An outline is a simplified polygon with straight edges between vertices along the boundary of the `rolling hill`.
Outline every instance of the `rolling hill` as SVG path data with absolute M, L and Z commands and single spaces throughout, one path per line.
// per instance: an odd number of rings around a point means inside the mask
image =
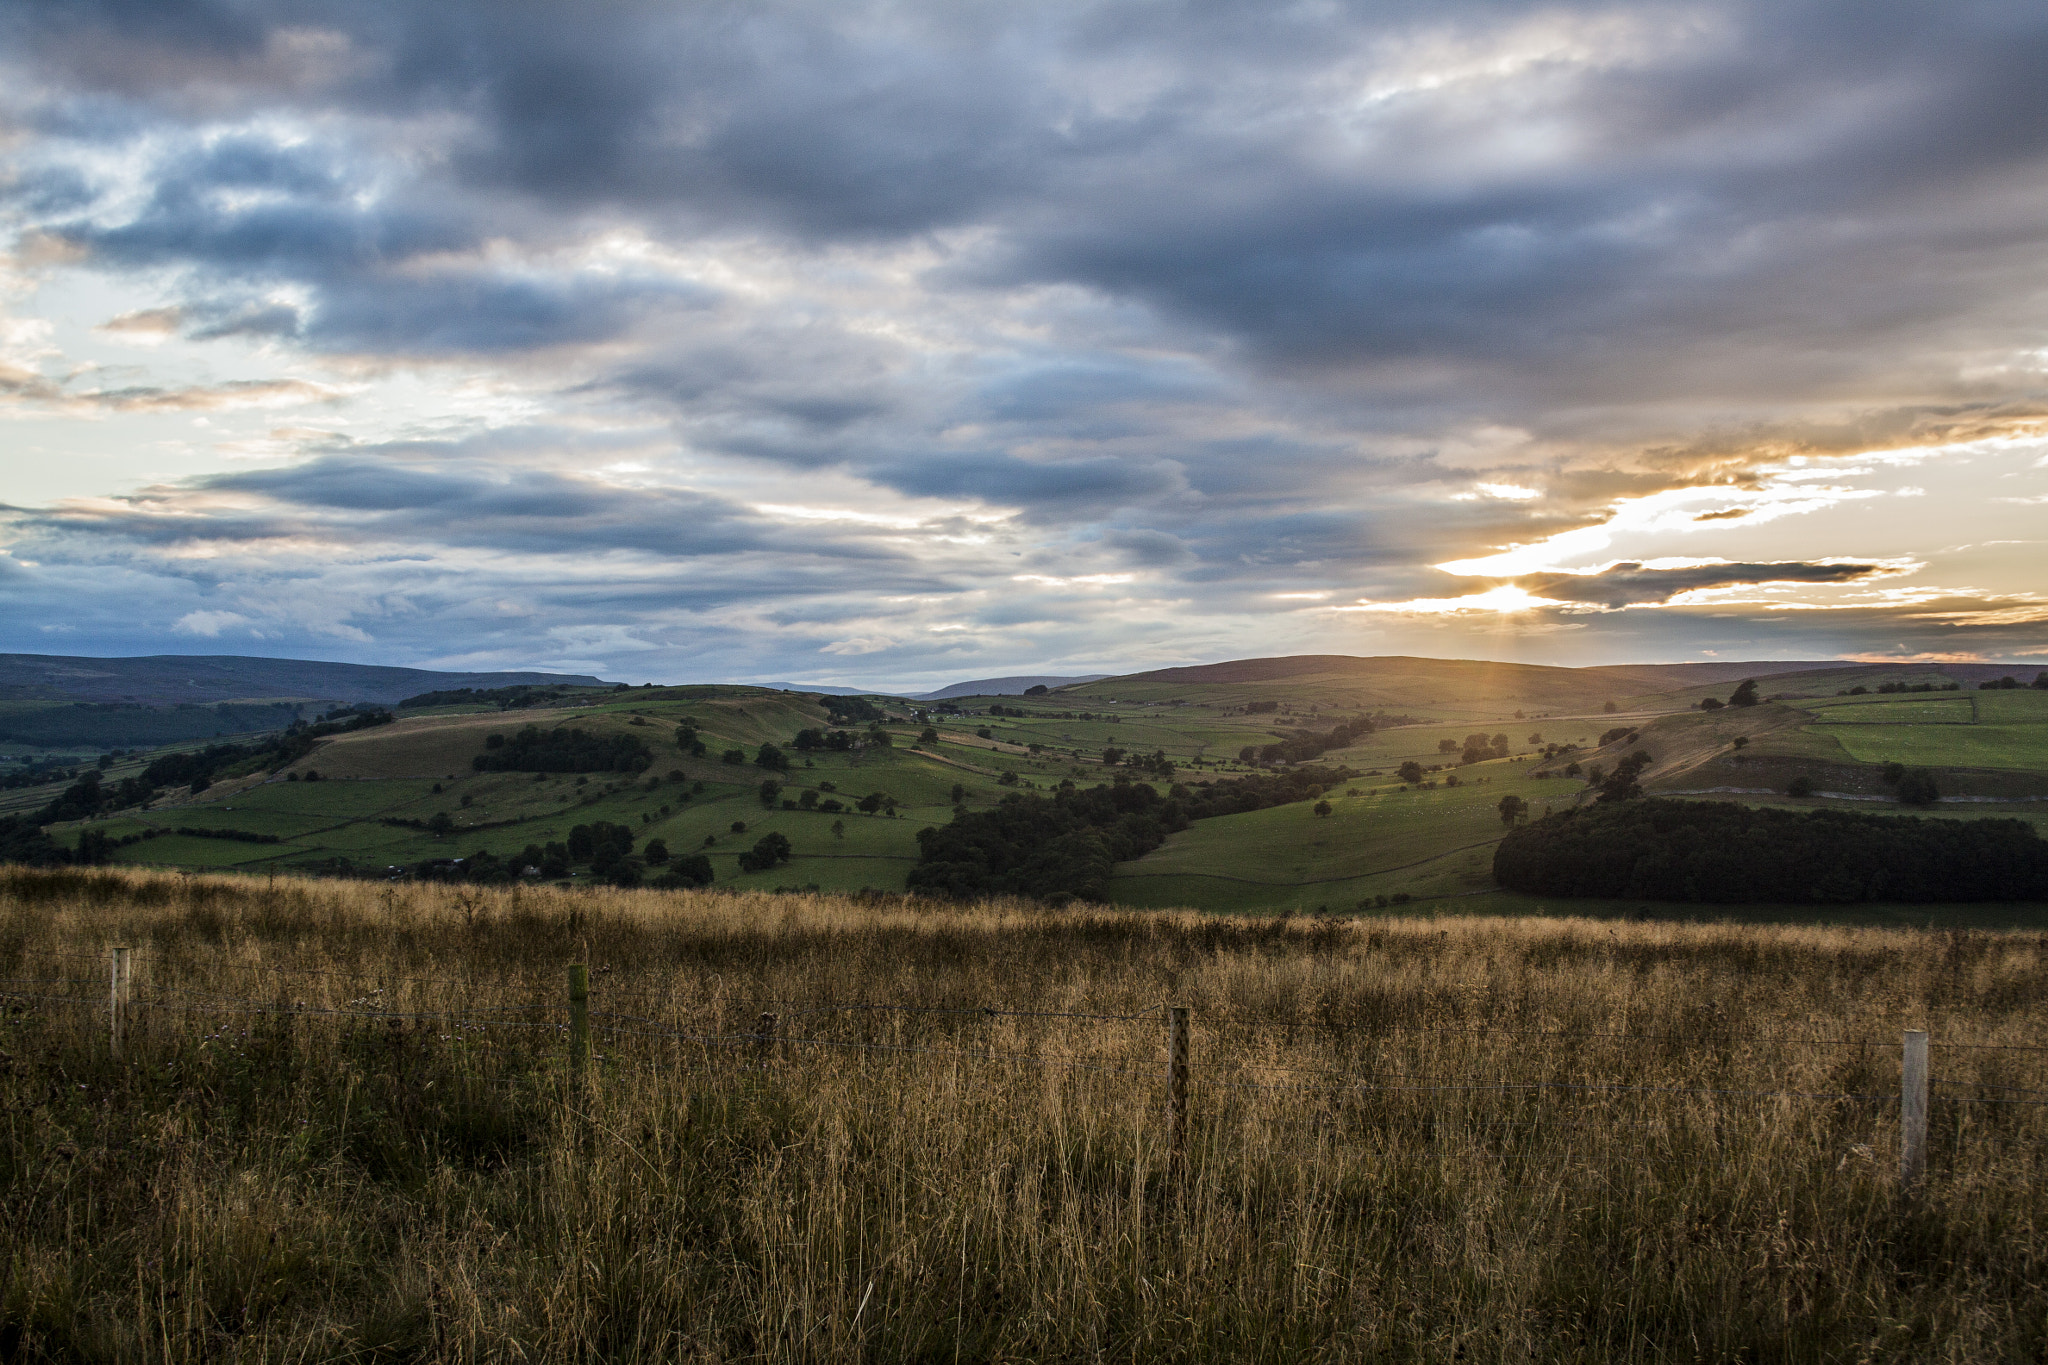
M 230 656 L 147 656 L 106 658 L 0 653 L 0 700 L 44 700 L 157 705 L 252 700 L 302 700 L 391 704 L 423 692 L 460 688 L 491 688 L 521 685 L 603 686 L 597 677 L 536 672 L 455 672 L 305 660 Z
M 973 696 L 1021 696 L 1034 686 L 1057 688 L 1094 682 L 1109 676 L 1104 673 L 1078 676 L 1020 675 L 969 681 L 953 684 L 938 690 L 914 695 L 914 699 L 930 701 Z
M 1686 665 L 1580 670 L 1451 660 L 1320 658 L 1245 661 L 1069 684 L 1038 698 L 1012 694 L 852 703 L 827 694 L 726 686 L 584 690 L 532 711 L 457 704 L 328 738 L 284 766 L 261 765 L 90 823 L 119 846 L 115 861 L 194 867 L 387 873 L 455 858 L 517 859 L 599 821 L 629 829 L 639 849 L 659 839 L 673 856 L 704 855 L 719 887 L 899 891 L 919 855 L 918 831 L 1021 795 L 1119 780 L 1191 785 L 1270 772 L 1257 751 L 1347 726 L 1344 740 L 1312 761 L 1351 774 L 1314 798 L 1200 819 L 1113 870 L 1108 893 L 1118 903 L 1234 911 L 1353 911 L 1408 904 L 1518 907 L 1491 883 L 1491 849 L 1503 834 L 1500 799 L 1517 795 L 1537 814 L 1588 800 L 1583 768 L 1650 751 L 1644 783 L 1653 793 L 1896 812 L 1883 764 L 1927 766 L 1941 787 L 1940 814 L 2016 816 L 2048 827 L 2048 690 L 1876 694 L 1875 685 L 1947 678 L 1930 665 L 1805 664 L 1783 675 L 1705 664 L 1765 678 L 1765 704 L 1703 712 L 1698 700 L 1733 688 Z M 636 771 L 481 771 L 475 762 L 526 725 L 646 748 Z M 768 835 L 787 840 L 787 860 L 748 871 L 751 849 Z M 147 755 L 116 761 L 102 779 L 113 784 L 142 771 Z M 37 808 L 50 791 L 5 792 L 9 809 Z M 815 736 L 839 728 L 856 738 L 852 747 L 819 747 Z M 779 747 L 788 767 L 762 766 L 761 745 Z M 86 825 L 52 825 L 52 836 L 74 843 Z M 1462 752 L 1476 735 L 1488 756 L 1468 765 Z M 1809 798 L 1785 794 L 1797 776 L 1816 788 Z M 676 741 L 685 730 L 705 747 L 701 755 Z

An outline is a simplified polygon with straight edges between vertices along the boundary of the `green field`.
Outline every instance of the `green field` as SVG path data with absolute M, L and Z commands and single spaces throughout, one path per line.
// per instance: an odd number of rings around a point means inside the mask
M 1497 805 L 1506 794 L 1521 795 L 1541 815 L 1547 803 L 1563 804 L 1578 785 L 1534 780 L 1531 765 L 1509 761 L 1487 762 L 1460 770 L 1459 786 L 1414 788 L 1363 779 L 1330 796 L 1331 815 L 1318 818 L 1309 801 L 1198 822 L 1146 857 L 1120 865 L 1111 890 L 1117 903 L 1155 907 L 1194 905 L 1212 909 L 1350 912 L 1379 897 L 1403 894 L 1416 898 L 1460 896 L 1490 889 L 1492 847 L 1504 832 Z
M 1944 698 L 1906 697 L 1893 701 L 1814 702 L 1807 705 L 1824 723 L 1834 725 L 1909 725 L 1932 724 L 1966 725 L 1978 723 L 1973 696 L 1959 695 Z
M 1975 692 L 1939 699 L 1915 697 L 1873 702 L 1859 698 L 1852 704 L 1813 703 L 1807 708 L 1853 759 L 1864 764 L 1902 763 L 1910 766 L 2048 771 L 2048 692 L 2031 690 Z

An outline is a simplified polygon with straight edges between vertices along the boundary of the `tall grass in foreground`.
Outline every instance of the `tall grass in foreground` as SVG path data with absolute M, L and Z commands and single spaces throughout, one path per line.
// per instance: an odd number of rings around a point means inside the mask
M 2048 940 L 2036 935 L 1503 920 L 1257 921 L 986 906 L 949 910 L 823 897 L 478 890 L 0 870 L 0 1072 L 0 1356 L 31 1360 L 1636 1360 L 2036 1360 L 2048 1352 L 2042 1162 L 2048 1107 L 1962 1100 L 2048 1100 L 2048 1021 Z M 1894 1181 L 1899 1029 L 1932 1029 L 1938 1090 L 1930 1181 L 1903 1201 Z M 1160 1004 L 1194 1008 L 1196 1068 L 1186 1182 L 1166 1180 Z M 565 1067 L 563 964 L 590 963 L 597 1055 L 580 1080 Z M 119 1062 L 108 1058 L 104 963 L 113 944 L 136 949 L 134 1035 Z M 747 1040 L 761 1012 L 780 1015 L 780 1045 Z

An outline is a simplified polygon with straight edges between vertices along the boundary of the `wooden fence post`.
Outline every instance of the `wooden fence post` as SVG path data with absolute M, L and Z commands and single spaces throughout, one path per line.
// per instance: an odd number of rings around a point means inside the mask
M 587 965 L 578 964 L 567 967 L 570 1023 L 570 1060 L 572 1073 L 580 1078 L 585 1071 L 589 1050 L 588 973 Z
M 121 1058 L 131 986 L 131 950 L 124 946 L 111 949 L 110 978 L 110 1056 L 117 1061 Z
M 1187 1121 L 1187 1091 L 1190 1067 L 1190 1009 L 1184 1006 L 1169 1006 L 1167 1010 L 1167 1091 L 1168 1159 L 1170 1178 L 1177 1184 L 1184 1176 Z
M 765 1068 L 773 1058 L 779 1021 L 777 1013 L 764 1012 L 759 1015 L 757 1023 L 757 1065 Z
M 1924 1031 L 1906 1031 L 1903 1036 L 1900 1148 L 1900 1182 L 1902 1190 L 1911 1191 L 1918 1186 L 1925 1173 L 1930 1079 L 1929 1068 L 1929 1034 Z

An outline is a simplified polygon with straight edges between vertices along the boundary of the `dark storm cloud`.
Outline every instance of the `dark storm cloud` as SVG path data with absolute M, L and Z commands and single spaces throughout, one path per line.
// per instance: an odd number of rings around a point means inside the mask
M 339 148 L 314 144 L 290 146 L 243 135 L 190 149 L 157 165 L 151 198 L 137 212 L 110 226 L 86 218 L 51 224 L 49 230 L 102 265 L 122 268 L 195 267 L 199 295 L 187 310 L 196 318 L 212 318 L 189 334 L 200 340 L 236 335 L 297 335 L 318 349 L 405 354 L 489 354 L 602 341 L 619 335 L 650 313 L 706 306 L 715 294 L 698 284 L 643 272 L 564 271 L 497 265 L 475 254 L 505 223 L 452 200 L 422 194 L 364 203 L 360 181 L 380 170 Z M 310 286 L 316 301 L 310 312 L 235 297 L 267 283 Z
M 1896 567 L 1878 563 L 1732 563 L 1652 570 L 1639 563 L 1623 562 L 1594 573 L 1537 575 L 1513 579 L 1514 584 L 1535 596 L 1612 608 L 1664 603 L 1681 594 L 1704 589 L 1761 584 L 1848 584 L 1897 572 Z
M 131 223 L 81 235 L 110 260 L 273 268 L 321 282 L 336 338 L 373 348 L 513 348 L 616 334 L 633 310 L 601 294 L 470 280 L 405 308 L 372 282 L 372 264 L 475 245 L 483 203 L 516 194 L 515 233 L 607 205 L 661 222 L 791 234 L 806 241 L 900 237 L 969 224 L 995 231 L 953 268 L 959 280 L 1084 282 L 1241 340 L 1276 363 L 1376 376 L 1391 391 L 1476 408 L 1449 387 L 1489 373 L 1524 407 L 1565 384 L 1592 398 L 1651 383 L 1671 393 L 1773 392 L 1790 383 L 1854 385 L 1872 366 L 1836 339 L 1848 327 L 1897 335 L 1906 350 L 1947 347 L 1957 325 L 1995 339 L 1998 323 L 1969 320 L 2041 242 L 2039 215 L 2004 194 L 2015 178 L 2038 175 L 2048 138 L 2048 23 L 2036 5 L 1872 6 L 1846 0 L 1602 11 L 1482 5 L 1274 10 L 1266 5 L 993 7 L 289 4 L 194 8 L 27 6 L 15 19 L 22 38 L 83 86 L 172 103 L 199 77 L 253 101 L 464 119 L 440 166 L 459 194 L 392 196 L 373 208 L 340 208 L 345 189 L 369 175 L 242 139 L 163 168 L 156 201 Z M 1403 89 L 1400 38 L 1533 53 L 1506 76 Z M 345 77 L 280 91 L 267 53 L 284 33 L 332 31 L 358 56 Z M 230 211 L 205 208 L 190 191 L 200 185 L 260 185 L 306 202 Z M 162 89 L 88 56 L 98 42 L 133 53 L 162 49 Z M 1035 408 L 1060 399 L 1058 372 L 1017 379 L 1018 399 Z M 1918 217 L 1935 193 L 1982 201 L 1931 230 Z M 1544 142 L 1510 154 L 1496 145 L 1518 124 Z M 1761 354 L 1725 340 L 1760 328 L 1779 333 Z
M 970 497 L 998 505 L 1021 506 L 1043 515 L 1100 516 L 1132 503 L 1155 500 L 1176 491 L 1181 485 L 1180 471 L 1170 464 L 1110 458 L 1033 462 L 998 453 L 976 452 L 955 455 L 936 454 L 918 460 L 870 465 L 864 472 L 874 481 L 909 495 L 927 497 Z
M 224 543 L 309 537 L 545 555 L 642 552 L 673 558 L 728 555 L 776 548 L 777 529 L 735 502 L 682 490 L 621 487 L 539 470 L 513 469 L 492 475 L 472 465 L 411 465 L 373 458 L 335 454 L 293 467 L 218 475 L 85 510 L 69 510 L 35 518 L 45 529 L 163 546 L 199 539 Z M 874 558 L 881 552 L 854 544 L 830 547 L 835 557 Z M 262 510 L 250 511 L 244 504 L 236 495 L 259 495 Z

